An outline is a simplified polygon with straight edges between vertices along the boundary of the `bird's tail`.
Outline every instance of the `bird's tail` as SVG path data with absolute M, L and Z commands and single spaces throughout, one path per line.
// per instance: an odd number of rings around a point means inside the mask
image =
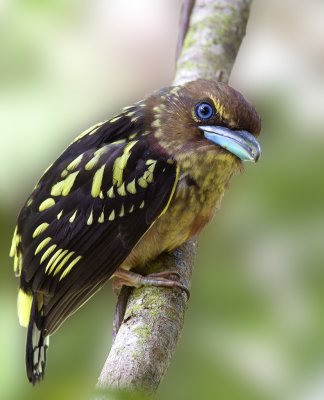
M 28 379 L 33 385 L 44 377 L 46 362 L 46 353 L 49 343 L 49 336 L 44 335 L 43 322 L 42 301 L 40 301 L 39 295 L 36 294 L 33 296 L 27 334 L 26 349 L 26 368 Z

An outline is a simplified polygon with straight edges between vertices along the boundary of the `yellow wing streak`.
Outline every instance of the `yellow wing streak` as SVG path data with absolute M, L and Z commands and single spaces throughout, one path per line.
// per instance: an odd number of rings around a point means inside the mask
M 124 151 L 122 155 L 116 159 L 113 165 L 113 182 L 116 183 L 117 187 L 118 187 L 122 184 L 123 180 L 123 172 L 127 164 L 128 159 L 130 156 L 130 151 L 132 148 L 138 141 L 131 141 L 130 143 L 125 146 Z
M 121 186 L 117 188 L 117 190 L 118 194 L 122 196 L 126 196 L 127 194 L 125 188 L 125 183 L 123 182 Z
M 83 256 L 79 256 L 75 258 L 66 268 L 60 277 L 59 280 L 62 280 L 71 270 L 77 263 L 82 257 Z
M 102 212 L 98 220 L 98 223 L 103 223 L 104 221 L 104 212 Z
M 63 249 L 58 249 L 52 256 L 48 262 L 46 266 L 45 272 L 46 274 L 49 270 L 51 266 L 54 262 L 59 256 L 62 253 Z
M 105 164 L 104 164 L 97 170 L 93 178 L 91 190 L 91 194 L 94 198 L 99 196 L 101 189 L 102 181 L 104 172 Z
M 41 258 L 40 263 L 42 263 L 45 259 L 49 257 L 50 254 L 54 251 L 57 246 L 58 245 L 54 244 L 50 246 L 44 253 Z
M 40 204 L 39 209 L 39 211 L 43 211 L 55 205 L 55 200 L 53 198 L 49 198 L 45 200 Z
M 34 254 L 37 255 L 49 242 L 53 239 L 50 237 L 48 237 L 43 240 L 43 241 L 39 243 L 38 247 L 36 249 Z
M 76 217 L 77 213 L 78 210 L 77 209 L 69 219 L 69 222 L 72 223 L 73 223 Z
M 14 257 L 15 253 L 16 253 L 17 243 L 18 242 L 19 242 L 17 233 L 17 229 L 18 229 L 16 225 L 14 232 L 12 240 L 12 242 L 9 255 L 11 256 L 9 257 Z
M 57 257 L 53 263 L 48 271 L 48 274 L 50 274 L 54 271 L 56 267 L 62 259 L 68 252 L 68 250 L 65 250 L 61 252 Z M 57 253 L 59 251 L 58 249 Z
M 49 224 L 45 222 L 41 224 L 34 230 L 32 237 L 35 238 L 43 232 L 49 225 Z
M 107 192 L 108 197 L 111 198 L 115 198 L 114 190 L 113 189 L 113 185 Z
M 87 220 L 87 225 L 91 225 L 93 222 L 93 212 L 92 210 Z
M 132 194 L 136 194 L 136 190 L 135 179 L 135 177 L 131 182 L 127 184 L 126 188 L 128 192 Z
M 80 134 L 74 139 L 72 143 L 74 143 L 85 136 L 89 134 L 90 135 L 94 134 L 98 129 L 99 127 L 103 125 L 106 121 L 103 121 L 103 122 L 96 124 L 92 126 Z
M 68 253 L 56 268 L 53 275 L 54 275 L 54 276 L 58 274 L 63 267 L 67 262 L 75 253 L 76 252 L 72 251 Z
M 72 162 L 70 162 L 66 168 L 67 170 L 71 171 L 78 167 L 82 160 L 83 156 L 83 154 L 80 154 L 79 156 L 75 158 Z
M 54 196 L 61 196 L 59 195 L 67 196 L 72 188 L 73 185 L 76 178 L 79 173 L 79 170 L 75 172 L 70 174 L 63 180 L 53 185 L 52 189 L 51 190 L 51 195 Z
M 121 209 L 119 215 L 119 217 L 123 217 L 125 214 L 124 204 L 122 204 Z

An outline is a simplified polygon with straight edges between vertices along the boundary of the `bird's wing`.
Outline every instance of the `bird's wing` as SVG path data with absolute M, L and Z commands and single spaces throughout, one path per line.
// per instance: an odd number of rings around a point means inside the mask
M 50 333 L 108 279 L 125 259 L 139 240 L 152 224 L 166 209 L 172 197 L 177 182 L 178 168 L 175 162 L 149 144 L 148 138 L 142 137 L 138 140 L 129 140 L 121 139 L 98 145 L 77 154 L 69 147 L 46 173 L 40 181 L 33 195 L 31 204 L 26 205 L 19 219 L 14 248 L 21 253 L 21 284 L 24 291 L 44 294 L 46 300 L 44 306 L 45 328 Z

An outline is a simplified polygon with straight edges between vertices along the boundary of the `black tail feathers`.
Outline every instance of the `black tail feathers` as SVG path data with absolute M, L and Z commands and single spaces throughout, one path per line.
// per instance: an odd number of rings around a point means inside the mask
M 46 353 L 49 343 L 49 336 L 45 336 L 43 326 L 43 321 L 42 310 L 38 306 L 37 295 L 34 295 L 30 316 L 27 334 L 26 351 L 26 366 L 27 376 L 29 380 L 33 385 L 37 382 L 43 379 L 45 370 L 46 362 Z

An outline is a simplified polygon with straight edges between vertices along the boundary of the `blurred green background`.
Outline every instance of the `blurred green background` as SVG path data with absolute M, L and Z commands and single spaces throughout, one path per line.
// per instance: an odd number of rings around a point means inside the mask
M 263 118 L 263 130 L 260 139 L 264 155 L 258 165 L 247 165 L 245 174 L 234 178 L 217 217 L 201 236 L 186 321 L 179 347 L 157 395 L 158 400 L 178 398 L 195 399 L 318 400 L 324 398 L 324 184 L 324 23 L 324 2 L 320 0 L 254 0 L 247 33 L 232 74 L 231 84 L 243 92 L 256 106 Z M 170 84 L 174 71 L 174 57 L 181 0 L 1 0 L 0 5 L 0 110 L 1 132 L 0 205 L 1 242 L 0 297 L 0 399 L 88 399 L 110 348 L 111 326 L 115 301 L 109 284 L 63 326 L 51 339 L 46 381 L 34 388 L 26 381 L 24 362 L 25 330 L 18 325 L 16 314 L 17 283 L 8 254 L 17 213 L 41 173 L 77 134 L 96 122 L 112 116 L 119 108 L 139 99 L 156 88 Z

